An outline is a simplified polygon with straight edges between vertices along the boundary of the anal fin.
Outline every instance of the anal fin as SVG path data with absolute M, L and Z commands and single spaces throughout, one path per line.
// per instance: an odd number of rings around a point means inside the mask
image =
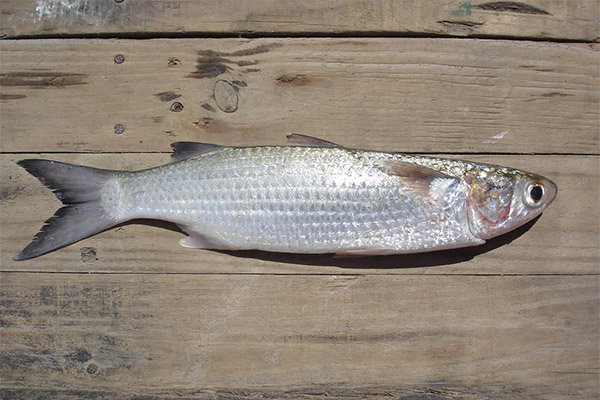
M 179 243 L 182 247 L 200 249 L 227 250 L 231 250 L 231 247 L 217 241 L 213 239 L 209 238 L 202 234 L 197 232 L 197 230 L 190 226 L 186 225 L 178 224 L 179 228 L 184 232 L 188 233 L 188 236 L 180 240 Z
M 193 234 L 180 240 L 179 243 L 182 247 L 200 249 L 225 250 L 232 249 L 220 244 L 212 241 L 201 235 L 197 234 Z

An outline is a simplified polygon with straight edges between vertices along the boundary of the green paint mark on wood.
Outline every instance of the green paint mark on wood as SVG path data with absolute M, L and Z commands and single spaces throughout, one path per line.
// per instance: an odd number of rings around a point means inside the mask
M 457 17 L 470 16 L 471 14 L 471 2 L 469 1 L 464 3 L 463 3 L 455 10 L 451 12 L 451 16 Z

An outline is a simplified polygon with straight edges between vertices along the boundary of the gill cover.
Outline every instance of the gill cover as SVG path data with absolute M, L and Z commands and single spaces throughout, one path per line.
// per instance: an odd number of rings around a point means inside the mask
M 475 177 L 466 180 L 471 190 L 468 199 L 468 215 L 472 233 L 479 238 L 486 239 L 499 235 L 503 220 L 509 217 L 513 198 L 513 189 L 514 183 L 512 179 L 504 177 L 501 179 L 487 179 L 483 177 Z
M 520 171 L 506 169 L 490 166 L 489 170 L 470 175 L 465 178 L 465 182 L 468 188 L 468 198 L 467 213 L 471 232 L 478 238 L 487 239 L 506 233 L 524 224 L 540 215 L 554 199 L 557 191 L 556 185 L 549 180 L 540 176 Z

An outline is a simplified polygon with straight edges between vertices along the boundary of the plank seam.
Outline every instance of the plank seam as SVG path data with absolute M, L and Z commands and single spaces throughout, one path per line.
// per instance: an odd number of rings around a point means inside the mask
M 485 155 L 514 156 L 584 156 L 595 157 L 600 156 L 600 153 L 580 153 L 566 152 L 562 153 L 556 152 L 543 153 L 519 152 L 446 152 L 442 153 L 438 152 L 405 152 L 399 151 L 398 153 L 404 154 L 444 156 L 444 155 L 457 156 Z M 95 151 L 24 151 L 0 152 L 0 155 L 12 155 L 35 154 L 53 155 L 54 154 L 91 154 L 114 155 L 125 155 L 129 154 L 136 155 L 150 154 L 167 155 L 172 153 L 168 151 L 142 151 L 138 152 L 132 151 L 107 151 L 97 150 Z M 374 151 L 379 151 L 374 149 L 368 149 Z
M 588 40 L 582 39 L 554 38 L 546 38 L 522 36 L 498 35 L 478 35 L 458 36 L 445 34 L 389 32 L 379 32 L 375 31 L 359 32 L 320 33 L 316 32 L 239 32 L 160 32 L 122 33 L 118 34 L 110 33 L 69 34 L 31 35 L 17 35 L 0 37 L 0 40 L 36 40 L 59 39 L 117 39 L 140 40 L 163 39 L 222 39 L 233 38 L 248 39 L 281 38 L 308 39 L 312 38 L 351 39 L 360 39 L 371 38 L 375 39 L 386 38 L 426 38 L 437 39 L 441 38 L 462 39 L 501 40 L 559 43 L 587 44 L 600 42 L 600 37 Z
M 448 273 L 405 273 L 401 274 L 393 273 L 380 273 L 376 274 L 362 273 L 279 273 L 260 272 L 242 273 L 218 272 L 151 272 L 105 271 L 42 271 L 20 270 L 0 270 L 0 274 L 5 273 L 13 274 L 17 273 L 26 274 L 53 274 L 76 275 L 129 275 L 133 276 L 138 275 L 192 275 L 223 276 L 299 276 L 307 277 L 330 276 L 359 277 L 393 276 L 430 277 L 502 277 L 570 277 L 589 276 L 593 277 L 600 276 L 600 273 L 488 273 L 458 273 L 454 274 Z

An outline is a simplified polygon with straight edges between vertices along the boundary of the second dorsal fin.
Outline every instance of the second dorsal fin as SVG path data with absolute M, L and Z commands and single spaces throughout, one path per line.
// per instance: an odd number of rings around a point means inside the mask
M 290 133 L 292 134 L 287 135 L 288 144 L 289 143 L 296 146 L 313 147 L 340 148 L 341 146 L 332 142 L 321 139 L 315 137 L 294 133 Z
M 223 146 L 213 144 L 194 142 L 188 142 L 182 141 L 180 142 L 176 142 L 171 144 L 173 151 L 171 155 L 171 162 L 177 162 L 194 157 L 199 155 L 217 150 L 223 147 Z

